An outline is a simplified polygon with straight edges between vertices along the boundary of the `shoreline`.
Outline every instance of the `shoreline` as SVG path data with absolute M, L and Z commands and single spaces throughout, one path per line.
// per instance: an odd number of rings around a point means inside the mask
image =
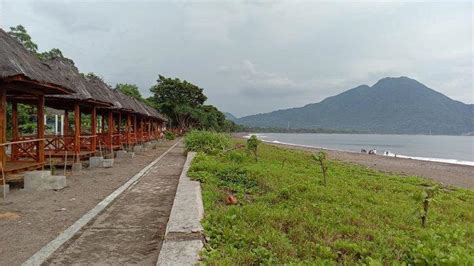
M 395 158 L 400 158 L 409 159 L 428 162 L 435 162 L 451 164 L 459 165 L 474 166 L 474 161 L 470 161 L 458 159 L 441 158 L 433 157 L 426 157 L 410 155 L 389 153 L 389 155 L 379 154 L 374 154 L 377 156 L 381 156 Z M 292 143 L 284 142 L 276 140 L 265 140 L 261 138 L 266 136 L 262 133 L 255 133 L 256 136 L 263 142 L 271 144 L 280 144 L 299 147 L 307 148 L 311 148 L 344 152 L 359 154 L 364 154 L 360 152 L 352 150 L 347 150 L 331 148 L 301 144 Z M 235 133 L 234 136 L 247 139 L 253 134 L 247 133 Z
M 348 163 L 353 163 L 365 166 L 375 170 L 406 176 L 417 176 L 427 178 L 441 183 L 445 185 L 450 185 L 463 188 L 474 189 L 474 166 L 468 165 L 431 161 L 420 160 L 398 157 L 370 155 L 368 154 L 349 151 L 341 151 L 295 144 L 277 143 L 270 141 L 263 141 L 267 144 L 287 148 L 313 152 L 323 150 L 328 153 L 330 159 L 336 160 Z M 244 139 L 247 134 L 239 134 L 232 135 L 235 137 Z

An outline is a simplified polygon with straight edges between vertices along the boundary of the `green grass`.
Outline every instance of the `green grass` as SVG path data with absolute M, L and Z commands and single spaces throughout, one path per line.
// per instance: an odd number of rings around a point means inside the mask
M 385 174 L 359 166 L 328 160 L 328 186 L 322 185 L 322 172 L 309 153 L 279 148 L 261 143 L 259 147 L 259 162 L 255 161 L 244 149 L 214 155 L 198 154 L 190 170 L 190 176 L 202 182 L 205 213 L 203 223 L 208 241 L 203 252 L 204 262 L 210 264 L 368 264 L 375 265 L 386 264 L 438 264 L 465 265 L 474 263 L 474 214 L 472 210 L 474 199 L 474 191 L 451 188 L 441 188 L 431 204 L 426 229 L 421 226 L 419 211 L 422 205 L 419 195 L 428 187 L 436 184 L 426 179 Z M 234 194 L 239 200 L 238 205 L 225 205 L 225 197 L 230 193 Z

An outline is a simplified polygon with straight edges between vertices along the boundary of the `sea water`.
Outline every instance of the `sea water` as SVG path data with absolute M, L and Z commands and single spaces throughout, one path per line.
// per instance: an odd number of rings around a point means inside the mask
M 367 151 L 372 150 L 377 150 L 377 155 L 396 156 L 402 158 L 408 158 L 420 160 L 442 162 L 474 166 L 474 136 L 468 136 L 408 135 L 383 135 L 361 134 L 309 134 L 277 133 L 260 133 L 256 136 L 264 141 L 301 146 L 323 148 L 327 149 L 354 152 L 359 152 L 363 149 Z

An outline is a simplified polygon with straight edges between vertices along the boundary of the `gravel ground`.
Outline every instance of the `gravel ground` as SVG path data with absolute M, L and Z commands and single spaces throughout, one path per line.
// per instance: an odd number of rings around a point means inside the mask
M 360 153 L 356 153 L 328 150 L 324 150 L 328 153 L 329 158 L 345 162 L 353 163 L 361 165 L 384 172 L 392 173 L 409 176 L 418 176 L 432 179 L 446 185 L 449 185 L 466 188 L 474 189 L 474 166 L 460 165 L 444 163 L 424 161 L 400 158 L 388 157 L 377 155 L 371 155 Z M 310 148 L 280 144 L 270 144 L 273 145 L 288 148 L 316 152 L 320 150 L 316 148 Z
M 27 192 L 20 189 L 12 189 L 6 200 L 0 199 L 0 265 L 19 265 L 54 238 L 121 185 L 174 144 L 177 141 L 163 141 L 156 150 L 151 149 L 135 156 L 135 158 L 117 162 L 112 169 L 88 169 L 76 174 L 68 174 L 68 187 L 59 191 Z

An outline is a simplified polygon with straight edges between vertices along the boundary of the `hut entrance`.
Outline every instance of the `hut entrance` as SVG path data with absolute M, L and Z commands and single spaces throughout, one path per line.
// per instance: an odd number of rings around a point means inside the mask
M 20 100 L 12 99 L 14 97 L 7 94 L 7 90 L 0 90 L 0 114 L 3 114 L 0 120 L 0 137 L 1 141 L 0 156 L 0 160 L 3 172 L 7 175 L 24 171 L 37 169 L 42 167 L 45 161 L 44 146 L 45 135 L 44 104 L 44 96 L 40 95 L 36 97 L 36 104 L 22 104 Z

